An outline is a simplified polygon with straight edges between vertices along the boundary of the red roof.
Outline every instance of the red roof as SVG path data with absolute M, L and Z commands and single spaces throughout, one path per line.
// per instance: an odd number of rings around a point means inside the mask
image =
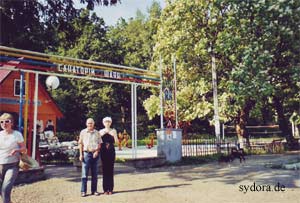
M 39 82 L 39 90 L 43 92 L 46 96 L 48 99 L 52 101 L 50 104 L 55 112 L 58 118 L 62 118 L 63 116 L 62 112 L 60 110 L 53 99 L 45 89 Z M 0 66 L 0 85 L 3 82 L 12 71 L 13 70 L 1 69 L 3 67 L 7 68 L 11 68 L 15 69 L 16 66 L 8 65 L 2 65 L 4 66 Z M 13 64 L 18 64 L 21 62 L 17 61 L 11 61 L 8 63 Z
M 11 70 L 4 69 L 0 69 L 0 82 L 1 84 L 3 80 L 4 81 L 6 77 L 10 74 Z M 4 66 L 0 66 L 0 68 L 13 68 L 14 70 L 15 66 L 9 65 L 2 65 Z M 21 62 L 17 61 L 10 61 L 10 63 L 18 64 Z

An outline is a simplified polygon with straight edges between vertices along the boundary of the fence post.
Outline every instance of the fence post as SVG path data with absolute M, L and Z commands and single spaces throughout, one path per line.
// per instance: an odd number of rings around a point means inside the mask
M 230 148 L 229 150 L 230 146 L 229 148 L 230 143 L 228 141 L 227 143 L 227 153 L 229 156 L 230 152 Z
M 223 122 L 222 124 L 222 135 L 223 141 L 225 138 L 225 126 Z
M 294 138 L 295 136 L 295 126 L 294 121 L 291 122 L 292 126 L 292 134 Z

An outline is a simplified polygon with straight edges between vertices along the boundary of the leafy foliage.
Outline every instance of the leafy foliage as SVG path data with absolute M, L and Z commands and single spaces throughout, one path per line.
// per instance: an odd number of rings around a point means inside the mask
M 299 74 L 299 54 L 299 2 L 293 1 L 266 1 L 262 0 L 248 1 L 231 0 L 223 1 L 186 1 L 176 0 L 168 3 L 162 14 L 156 37 L 156 44 L 154 48 L 154 59 L 151 65 L 152 70 L 159 67 L 159 57 L 163 58 L 163 68 L 172 63 L 172 55 L 176 56 L 177 61 L 178 89 L 178 109 L 180 120 L 192 120 L 198 118 L 212 118 L 211 73 L 211 54 L 215 54 L 217 59 L 218 87 L 221 118 L 224 122 L 233 121 L 243 129 L 248 122 L 250 114 L 260 120 L 261 110 L 270 106 L 277 112 L 280 126 L 284 126 L 287 114 L 291 114 L 291 110 L 299 108 L 299 78 L 294 76 Z M 274 99 L 278 100 L 277 104 L 283 104 L 277 106 L 271 101 Z M 281 129 L 288 138 L 288 132 Z M 275 122 L 270 116 L 269 120 Z M 151 98 L 150 103 L 155 99 Z
M 180 121 L 187 124 L 192 121 L 211 121 L 213 117 L 213 107 L 211 71 L 211 57 L 215 55 L 217 64 L 219 109 L 222 122 L 233 122 L 243 130 L 248 122 L 259 123 L 279 123 L 280 129 L 287 138 L 288 142 L 292 142 L 288 125 L 288 120 L 294 111 L 299 113 L 300 99 L 299 65 L 300 39 L 300 2 L 285 0 L 258 0 L 246 1 L 236 0 L 186 1 L 182 0 L 166 1 L 167 6 L 162 10 L 158 2 L 153 2 L 146 15 L 137 10 L 136 17 L 129 20 L 119 19 L 117 26 L 107 26 L 102 18 L 91 12 L 96 6 L 118 5 L 119 0 L 80 0 L 86 5 L 86 9 L 75 9 L 73 0 L 28 0 L 16 1 L 2 0 L 0 9 L 1 19 L 1 45 L 83 59 L 125 65 L 158 71 L 161 63 L 164 70 L 172 65 L 172 58 L 176 58 L 177 76 L 177 108 Z M 94 117 L 98 128 L 102 127 L 101 118 L 110 114 L 118 130 L 130 129 L 130 87 L 125 85 L 101 83 L 84 80 L 62 79 L 60 88 L 51 93 L 65 115 L 64 120 L 60 122 L 59 129 L 65 131 L 76 131 L 84 126 L 86 117 Z M 138 88 L 138 130 L 146 135 L 150 131 L 146 126 L 159 124 L 160 104 L 158 89 Z

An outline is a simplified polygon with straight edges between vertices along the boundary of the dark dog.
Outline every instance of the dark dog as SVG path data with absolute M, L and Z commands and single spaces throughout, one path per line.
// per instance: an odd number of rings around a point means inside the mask
M 231 156 L 227 156 L 223 154 L 219 157 L 218 161 L 219 163 L 224 162 L 231 162 L 232 161 Z
M 234 158 L 238 158 L 240 159 L 240 163 L 242 163 L 243 160 L 245 163 L 245 156 L 244 156 L 245 154 L 243 149 L 231 148 L 231 152 L 230 156 L 232 157 L 232 160 L 234 160 Z
M 240 162 L 241 164 L 243 160 L 245 162 L 244 152 L 243 149 L 231 148 L 231 153 L 228 155 L 227 156 L 222 154 L 219 159 L 218 161 L 221 162 L 230 162 L 234 161 L 235 158 L 239 158 L 240 160 Z

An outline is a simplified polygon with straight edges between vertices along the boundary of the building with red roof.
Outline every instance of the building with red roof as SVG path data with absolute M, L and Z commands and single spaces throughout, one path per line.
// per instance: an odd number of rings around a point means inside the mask
M 6 112 L 11 113 L 15 116 L 16 122 L 18 122 L 20 102 L 20 72 L 11 70 L 3 69 L 0 68 L 0 113 Z M 38 87 L 38 110 L 37 119 L 42 128 L 46 128 L 45 127 L 48 120 L 52 120 L 56 130 L 57 119 L 64 117 L 62 113 L 58 107 L 55 102 L 49 94 L 45 86 L 39 82 Z M 28 126 L 32 126 L 34 110 L 34 95 L 35 79 L 35 75 L 30 73 L 25 74 L 29 74 L 27 82 L 25 76 L 24 79 L 25 83 L 29 82 L 28 97 L 28 122 L 29 122 Z M 24 90 L 23 111 L 23 116 L 24 118 L 25 106 L 25 92 Z M 12 69 L 15 68 L 11 65 L 3 65 L 2 68 L 8 68 Z M 9 62 L 18 64 L 19 62 Z

